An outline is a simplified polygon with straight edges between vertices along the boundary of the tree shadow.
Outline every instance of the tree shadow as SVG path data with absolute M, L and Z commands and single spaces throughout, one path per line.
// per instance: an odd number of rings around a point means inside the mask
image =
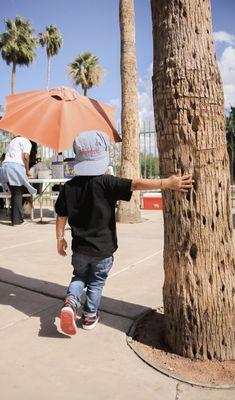
M 66 294 L 67 287 L 59 284 L 25 276 L 20 275 L 9 269 L 0 266 L 0 283 L 4 283 L 4 289 L 0 294 L 0 304 L 4 305 L 8 305 L 23 313 L 27 316 L 40 318 L 40 323 L 39 336 L 54 338 L 70 338 L 58 331 L 55 321 L 60 315 L 60 310 Z M 126 333 L 130 327 L 131 323 L 150 308 L 147 307 L 102 296 L 100 310 L 106 313 L 105 318 L 101 318 L 101 323 L 112 328 L 117 329 Z M 37 295 L 48 296 L 48 306 L 35 311 L 35 302 L 31 301 Z M 13 287 L 17 288 L 24 289 L 24 301 L 19 301 L 18 297 L 14 293 Z M 126 318 L 128 323 L 118 323 L 114 317 Z M 57 300 L 59 303 L 49 304 L 49 298 Z M 85 292 L 82 297 L 82 305 L 84 302 Z M 80 321 L 78 318 L 77 322 L 78 328 L 80 325 Z
M 7 210 L 6 208 L 2 208 L 1 210 L 0 208 L 0 224 L 6 225 L 6 226 L 11 224 L 10 215 L 10 214 Z
M 162 350 L 166 352 L 171 352 L 171 351 L 165 342 L 165 338 L 164 331 L 165 327 L 164 322 L 164 314 L 156 310 L 152 310 L 140 319 L 137 323 L 132 333 L 132 339 L 138 342 L 148 346 L 151 348 Z

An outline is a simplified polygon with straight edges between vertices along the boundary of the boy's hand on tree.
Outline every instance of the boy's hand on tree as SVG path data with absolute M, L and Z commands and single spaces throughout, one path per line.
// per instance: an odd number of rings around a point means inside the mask
M 194 180 L 192 180 L 192 175 L 190 174 L 185 175 L 181 176 L 181 174 L 179 170 L 176 175 L 173 175 L 166 179 L 165 178 L 165 183 L 164 187 L 167 189 L 169 189 L 177 191 L 186 192 L 193 187 L 193 184 Z
M 64 238 L 62 239 L 57 239 L 57 251 L 61 256 L 65 256 L 67 255 L 66 251 L 67 247 L 67 243 L 65 239 Z

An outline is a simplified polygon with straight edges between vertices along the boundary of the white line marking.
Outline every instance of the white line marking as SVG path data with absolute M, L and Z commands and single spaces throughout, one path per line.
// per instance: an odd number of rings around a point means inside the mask
M 28 242 L 26 242 L 18 244 L 3 248 L 0 248 L 0 254 L 1 252 L 2 251 L 14 248 L 24 246 L 31 244 L 37 243 L 41 242 L 48 241 L 48 239 L 43 239 L 34 241 Z
M 162 252 L 164 250 L 162 249 L 158 251 L 149 256 L 146 257 L 128 266 L 119 271 L 117 271 L 117 272 L 110 275 L 107 279 L 111 278 L 118 275 L 123 272 L 124 272 L 129 269 L 132 268 L 136 267 L 139 264 L 149 259 Z

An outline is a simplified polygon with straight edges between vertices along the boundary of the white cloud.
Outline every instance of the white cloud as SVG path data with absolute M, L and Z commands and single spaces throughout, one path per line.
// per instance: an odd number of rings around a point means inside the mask
M 223 44 L 225 45 L 223 51 L 218 60 L 218 63 L 222 79 L 225 101 L 225 109 L 228 110 L 231 106 L 235 106 L 235 35 L 229 33 L 224 31 L 220 31 L 218 32 L 214 32 L 214 38 L 216 43 Z
M 225 108 L 229 110 L 231 106 L 235 106 L 235 36 L 230 34 L 226 32 L 220 31 L 222 32 L 215 32 L 215 40 L 226 43 L 231 45 L 225 47 L 218 61 L 220 71 L 222 78 L 225 101 Z M 143 77 L 139 77 L 139 90 L 138 94 L 139 102 L 139 109 L 140 123 L 146 122 L 150 122 L 152 128 L 154 125 L 153 98 L 152 100 L 152 75 L 153 65 L 151 64 L 148 69 L 147 74 Z
M 148 153 L 157 154 L 156 141 L 155 135 L 154 114 L 153 108 L 152 85 L 152 78 L 153 64 L 150 64 L 144 76 L 139 78 L 138 91 L 138 100 L 139 118 L 141 131 L 146 131 L 146 135 L 141 135 L 140 139 L 140 143 L 141 151 Z M 109 104 L 115 107 L 117 111 L 117 121 L 120 121 L 121 106 L 121 102 L 120 98 L 114 98 L 109 101 Z
M 145 76 L 139 78 L 139 88 L 138 95 L 139 111 L 139 115 L 140 123 L 142 126 L 144 122 L 150 124 L 152 128 L 154 125 L 154 116 L 153 105 L 152 86 L 152 82 L 153 64 L 151 63 L 149 67 Z
M 149 126 L 149 122 L 152 128 L 154 125 L 153 99 L 152 96 L 152 76 L 153 64 L 150 64 L 145 75 L 143 77 L 139 77 L 138 104 L 140 125 L 142 126 L 144 122 Z M 121 106 L 121 102 L 120 98 L 114 98 L 109 101 L 109 104 L 115 107 L 117 111 L 117 120 L 120 120 Z
M 149 92 L 138 92 L 139 110 L 139 117 L 141 126 L 144 123 L 150 123 L 152 127 L 154 120 L 154 115 L 152 97 L 152 93 L 151 91 Z
M 110 100 L 108 104 L 112 106 L 116 111 L 115 116 L 116 126 L 117 124 L 117 129 L 119 132 L 120 128 L 121 112 L 121 99 L 119 98 L 114 98 Z
M 235 47 L 229 46 L 227 47 L 226 47 L 218 61 L 218 63 L 220 71 L 222 77 L 223 85 L 225 100 L 225 108 L 227 109 L 231 107 L 231 106 L 235 106 Z
M 220 31 L 222 32 L 215 32 L 214 34 L 216 42 L 223 42 L 229 44 L 229 46 L 226 46 L 218 60 L 219 69 L 222 77 L 225 100 L 225 108 L 229 110 L 231 106 L 235 106 L 235 40 L 235 36 L 230 34 L 226 32 Z M 153 108 L 152 85 L 152 78 L 153 64 L 150 64 L 144 76 L 139 77 L 138 104 L 139 102 L 139 116 L 141 127 L 145 121 L 146 126 L 151 126 L 151 130 L 154 126 L 154 113 Z M 110 104 L 114 106 L 117 110 L 117 114 L 118 120 L 120 120 L 121 104 L 120 98 L 115 98 L 110 100 Z
M 218 32 L 214 32 L 214 38 L 215 42 L 222 42 L 226 43 L 230 45 L 235 45 L 235 36 L 224 31 L 220 31 Z
M 113 98 L 115 99 L 111 99 L 109 103 L 111 103 L 109 104 L 115 107 L 120 108 L 121 106 L 121 102 L 120 98 Z

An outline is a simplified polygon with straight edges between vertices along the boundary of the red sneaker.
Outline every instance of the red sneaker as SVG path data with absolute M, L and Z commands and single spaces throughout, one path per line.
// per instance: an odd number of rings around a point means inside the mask
M 75 335 L 77 332 L 77 327 L 75 322 L 76 316 L 76 314 L 73 308 L 69 305 L 66 305 L 62 307 L 60 317 L 60 327 L 63 332 L 69 335 Z
M 99 320 L 99 316 L 98 311 L 97 313 L 94 317 L 90 317 L 84 314 L 82 316 L 82 325 L 83 329 L 87 330 L 91 330 L 94 329 L 97 324 Z

